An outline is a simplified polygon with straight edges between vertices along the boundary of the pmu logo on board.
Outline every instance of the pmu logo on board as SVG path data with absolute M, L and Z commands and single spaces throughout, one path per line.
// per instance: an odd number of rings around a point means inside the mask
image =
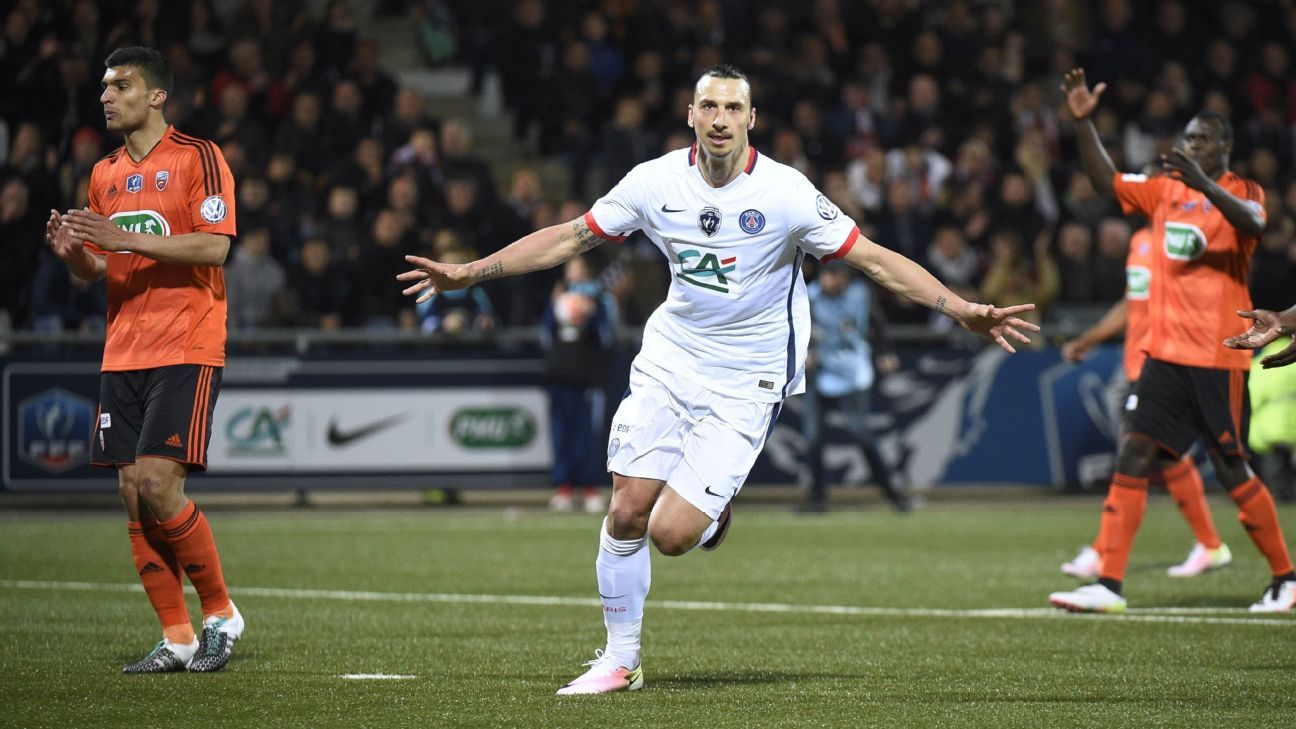
M 89 463 L 94 411 L 93 402 L 57 387 L 21 401 L 18 410 L 18 455 L 21 460 L 51 473 L 60 473 Z

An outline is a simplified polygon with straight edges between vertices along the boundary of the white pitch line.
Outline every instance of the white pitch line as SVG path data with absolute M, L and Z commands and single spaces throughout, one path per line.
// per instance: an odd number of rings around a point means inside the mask
M 342 674 L 337 677 L 349 680 L 404 680 L 418 678 L 414 675 L 400 674 Z
M 654 600 L 648 603 L 652 608 L 695 611 L 840 615 L 853 616 L 937 618 L 1110 620 L 1128 622 L 1296 627 L 1296 619 L 1275 618 L 1207 617 L 1211 615 L 1247 614 L 1245 608 L 1135 608 L 1122 615 L 1076 615 L 1054 608 L 1009 608 L 963 609 L 866 607 L 861 606 Z M 414 593 L 235 586 L 230 590 L 237 595 L 289 599 L 382 602 L 598 607 L 602 604 L 598 599 L 556 596 L 437 593 Z M 0 580 L 0 588 L 66 591 L 143 592 L 143 587 L 135 583 L 104 583 L 60 581 Z

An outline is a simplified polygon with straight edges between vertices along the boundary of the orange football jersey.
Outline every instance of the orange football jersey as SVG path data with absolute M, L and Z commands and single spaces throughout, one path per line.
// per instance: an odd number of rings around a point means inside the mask
M 1147 335 L 1142 349 L 1150 356 L 1169 363 L 1217 369 L 1250 370 L 1251 352 L 1225 348 L 1221 341 L 1237 332 L 1236 310 L 1252 309 L 1247 283 L 1251 258 L 1257 245 L 1257 237 L 1240 233 L 1203 194 L 1170 177 L 1117 173 L 1113 181 L 1116 196 L 1126 213 L 1138 212 L 1150 218 L 1152 235 Z M 1227 171 L 1216 183 L 1264 214 L 1264 191 L 1254 182 Z
M 1146 357 L 1145 349 L 1147 345 L 1146 338 L 1149 331 L 1148 302 L 1151 275 L 1153 233 L 1151 227 L 1142 227 L 1133 234 L 1129 243 L 1126 265 L 1127 286 L 1126 291 L 1127 317 L 1123 363 L 1129 382 L 1137 381 Z
M 226 340 L 226 291 L 222 267 L 165 263 L 131 252 L 102 252 L 106 255 L 108 306 L 103 371 L 137 370 L 180 364 L 223 366 Z M 165 237 L 204 231 L 233 237 L 236 233 L 233 177 L 217 144 L 184 135 L 169 126 L 158 144 L 139 162 L 135 162 L 123 146 L 96 164 L 91 175 L 89 196 L 91 210 L 112 219 L 121 229 Z

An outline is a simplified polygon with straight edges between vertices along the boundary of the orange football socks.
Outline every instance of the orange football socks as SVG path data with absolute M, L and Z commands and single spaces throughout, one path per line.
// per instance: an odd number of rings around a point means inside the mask
M 188 615 L 177 557 L 171 546 L 163 537 L 161 527 L 157 521 L 149 519 L 142 522 L 128 522 L 128 530 L 135 567 L 149 599 L 162 625 L 165 637 L 174 643 L 187 645 L 194 640 L 195 634 Z
M 1196 541 L 1209 549 L 1216 549 L 1222 544 L 1213 522 L 1208 505 L 1205 499 L 1204 488 L 1199 472 L 1190 456 L 1184 456 L 1175 464 L 1162 470 L 1162 474 L 1167 489 L 1194 533 Z
M 1274 502 L 1268 488 L 1255 476 L 1229 492 L 1239 510 L 1239 519 L 1252 541 L 1269 562 L 1273 576 L 1280 576 L 1292 573 L 1293 567 L 1278 518 Z
M 178 515 L 161 523 L 166 536 L 174 549 L 182 568 L 199 595 L 204 616 L 232 617 L 233 611 L 227 592 L 219 556 L 210 527 L 204 515 L 190 500 Z
M 1108 495 L 1104 502 L 1099 536 L 1097 542 L 1101 560 L 1101 579 L 1119 583 L 1122 579 L 1135 538 L 1146 508 L 1148 479 L 1129 476 L 1118 472 L 1114 474 Z

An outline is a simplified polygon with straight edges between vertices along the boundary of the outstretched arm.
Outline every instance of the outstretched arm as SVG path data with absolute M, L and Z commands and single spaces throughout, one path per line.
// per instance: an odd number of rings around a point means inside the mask
M 1090 349 L 1095 345 L 1114 337 L 1126 328 L 1128 317 L 1128 301 L 1122 298 L 1111 307 L 1100 320 L 1090 327 L 1077 337 L 1065 343 L 1062 347 L 1062 356 L 1066 361 L 1074 363 L 1081 361 Z
M 1029 343 L 1030 339 L 1018 329 L 1037 333 L 1040 327 L 1015 316 L 1035 308 L 1033 302 L 1001 308 L 992 305 L 967 302 L 942 284 L 924 268 L 905 256 L 876 244 L 861 236 L 843 259 L 864 272 L 880 284 L 900 295 L 952 318 L 970 331 L 989 338 L 1010 353 L 1015 351 L 1008 336 L 1021 343 Z
M 1245 332 L 1225 340 L 1224 346 L 1236 349 L 1260 349 L 1281 336 L 1290 336 L 1296 333 L 1296 305 L 1280 313 L 1261 309 L 1250 311 L 1237 311 L 1238 315 L 1253 322 L 1251 327 Z M 1291 344 L 1280 352 L 1266 356 L 1261 361 L 1262 369 L 1289 365 L 1296 361 L 1296 337 Z
M 405 296 L 418 294 L 417 302 L 422 303 L 441 291 L 462 289 L 484 281 L 551 268 L 560 264 L 572 257 L 597 247 L 604 240 L 593 232 L 582 217 L 567 223 L 554 225 L 534 232 L 484 258 L 465 264 L 444 264 L 423 257 L 408 255 L 404 259 L 417 268 L 398 275 L 396 280 L 414 283 L 402 291 Z
M 1080 149 L 1083 167 L 1094 189 L 1102 195 L 1110 197 L 1114 195 L 1112 181 L 1117 170 L 1102 144 L 1096 128 L 1090 118 L 1098 103 L 1100 96 L 1106 88 L 1106 83 L 1099 83 L 1091 91 L 1087 85 L 1083 68 L 1076 68 L 1068 72 L 1064 77 L 1062 88 L 1066 95 L 1067 107 L 1076 123 L 1078 144 Z

